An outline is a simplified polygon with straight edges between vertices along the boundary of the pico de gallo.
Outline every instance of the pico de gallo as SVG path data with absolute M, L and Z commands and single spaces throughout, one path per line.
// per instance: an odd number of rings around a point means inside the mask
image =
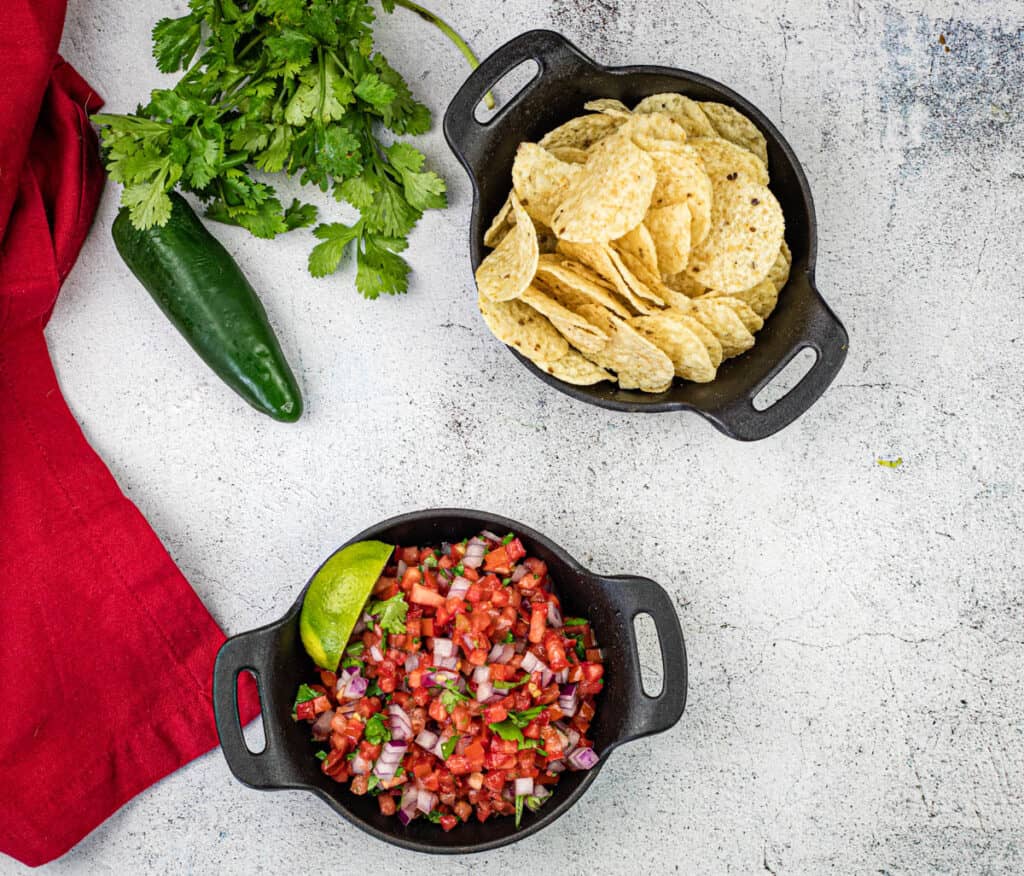
M 355 627 L 337 671 L 319 670 L 319 679 L 300 686 L 294 706 L 294 719 L 310 723 L 323 772 L 358 795 L 374 794 L 383 815 L 396 815 L 403 824 L 424 817 L 448 831 L 473 817 L 482 823 L 492 816 L 514 815 L 518 828 L 524 807 L 535 812 L 548 800 L 563 771 L 589 770 L 599 761 L 588 734 L 603 681 L 603 656 L 587 619 L 563 616 L 544 561 L 529 555 L 514 533 L 501 537 L 486 530 L 473 538 L 439 547 L 396 547 Z

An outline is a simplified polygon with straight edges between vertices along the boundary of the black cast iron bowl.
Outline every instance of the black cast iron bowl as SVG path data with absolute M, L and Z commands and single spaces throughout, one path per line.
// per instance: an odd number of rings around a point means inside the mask
M 474 194 L 470 233 L 472 265 L 475 271 L 486 254 L 482 241 L 484 231 L 511 189 L 511 167 L 520 141 L 538 141 L 547 131 L 584 112 L 584 102 L 598 98 L 618 98 L 631 106 L 652 93 L 679 92 L 698 100 L 718 101 L 735 107 L 758 126 L 767 140 L 772 189 L 782 205 L 786 221 L 786 239 L 793 253 L 791 276 L 776 309 L 757 336 L 757 344 L 744 355 L 723 363 L 714 382 L 703 384 L 676 381 L 667 392 L 655 395 L 620 389 L 607 382 L 587 387 L 574 386 L 556 379 L 513 350 L 522 363 L 546 383 L 576 399 L 610 409 L 631 412 L 695 411 L 728 436 L 741 440 L 767 438 L 799 417 L 820 397 L 839 371 L 847 353 L 848 335 L 815 287 L 816 224 L 812 198 L 804 173 L 791 147 L 762 112 L 729 88 L 697 74 L 659 66 L 606 67 L 593 62 L 560 34 L 538 29 L 518 36 L 497 50 L 472 73 L 450 103 L 444 119 L 445 138 L 471 178 Z M 533 59 L 540 69 L 531 81 L 487 123 L 479 123 L 473 114 L 487 91 L 518 65 Z M 817 361 L 794 388 L 765 410 L 756 410 L 752 400 L 804 348 L 815 350 Z
M 512 817 L 493 818 L 482 824 L 473 819 L 448 833 L 422 818 L 404 828 L 395 816 L 381 816 L 375 798 L 369 795 L 357 796 L 322 773 L 306 723 L 292 721 L 291 712 L 297 687 L 312 676 L 313 666 L 299 638 L 299 616 L 306 587 L 283 618 L 269 625 L 232 637 L 219 649 L 214 672 L 213 697 L 218 733 L 227 763 L 237 779 L 255 789 L 303 789 L 318 795 L 347 820 L 381 840 L 419 852 L 459 854 L 490 850 L 529 836 L 554 821 L 582 796 L 614 749 L 624 742 L 670 729 L 683 714 L 687 689 L 687 662 L 681 628 L 670 597 L 656 582 L 631 576 L 604 577 L 588 571 L 560 547 L 542 535 L 514 521 L 483 512 L 457 509 L 434 509 L 405 514 L 370 527 L 347 543 L 375 538 L 391 544 L 430 544 L 458 540 L 484 529 L 518 533 L 529 553 L 545 561 L 566 614 L 589 617 L 605 655 L 605 686 L 596 703 L 597 711 L 589 733 L 601 761 L 588 772 L 565 772 L 550 799 L 537 813 L 524 812 L 521 829 L 516 829 Z M 655 698 L 644 694 L 633 619 L 644 612 L 652 617 L 658 632 L 664 680 L 661 693 Z M 266 746 L 260 754 L 251 753 L 244 742 L 237 706 L 237 677 L 244 669 L 254 673 L 259 689 Z

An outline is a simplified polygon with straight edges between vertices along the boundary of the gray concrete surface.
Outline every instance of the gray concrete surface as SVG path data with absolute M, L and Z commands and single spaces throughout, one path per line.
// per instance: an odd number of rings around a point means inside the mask
M 224 228 L 216 230 L 259 287 L 307 394 L 308 414 L 298 426 L 277 425 L 245 408 L 196 360 L 120 263 L 108 237 L 117 197 L 111 189 L 47 332 L 67 397 L 89 436 L 223 626 L 235 633 L 279 616 L 317 563 L 340 541 L 382 517 L 423 506 L 456 504 L 491 509 L 539 527 L 596 570 L 652 575 L 673 593 L 691 652 L 689 711 L 673 731 L 617 750 L 587 796 L 555 826 L 511 848 L 478 857 L 440 861 L 380 845 L 302 793 L 261 794 L 241 787 L 215 751 L 139 796 L 56 865 L 51 872 L 424 872 L 884 872 L 1020 872 L 1024 865 L 1024 599 L 1022 588 L 1024 290 L 1022 286 L 1024 3 L 851 0 L 727 3 L 558 0 L 432 1 L 484 53 L 529 26 L 553 26 L 604 62 L 677 64 L 723 80 L 766 109 L 802 158 L 815 194 L 820 224 L 819 284 L 851 332 L 847 366 L 822 401 L 789 430 L 756 446 L 733 443 L 693 416 L 613 414 L 569 401 L 521 369 L 479 324 L 465 245 L 470 188 L 436 128 L 421 144 L 450 182 L 451 209 L 425 218 L 412 242 L 413 290 L 401 300 L 364 302 L 351 289 L 351 275 L 315 282 L 304 273 L 308 234 L 265 243 Z M 162 81 L 148 58 L 148 30 L 183 3 L 80 0 L 72 4 L 62 50 L 118 111 Z M 465 73 L 459 55 L 412 16 L 401 11 L 380 28 L 378 41 L 439 117 Z M 876 463 L 893 455 L 905 460 L 895 471 Z

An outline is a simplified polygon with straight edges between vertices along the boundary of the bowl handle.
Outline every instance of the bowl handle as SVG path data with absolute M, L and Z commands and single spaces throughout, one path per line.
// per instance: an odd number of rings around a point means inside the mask
M 743 441 L 754 441 L 769 437 L 795 421 L 811 407 L 834 380 L 845 360 L 848 348 L 848 335 L 843 325 L 819 295 L 804 330 L 790 348 L 749 393 L 722 407 L 706 412 L 714 425 L 730 437 Z M 810 369 L 788 393 L 768 408 L 760 411 L 753 406 L 753 400 L 789 363 L 796 355 L 806 348 L 814 349 L 818 357 Z M 811 280 L 812 294 L 818 295 Z
M 680 719 L 685 707 L 688 685 L 687 659 L 682 631 L 675 608 L 668 593 L 653 580 L 635 577 L 612 577 L 602 579 L 607 595 L 620 614 L 628 644 L 626 659 L 630 669 L 630 686 L 626 708 L 626 727 L 615 744 L 668 730 Z M 663 672 L 662 689 L 657 696 L 648 696 L 643 689 L 639 652 L 634 625 L 634 618 L 644 612 L 653 618 L 658 635 Z
M 270 676 L 270 662 L 276 649 L 277 625 L 259 629 L 229 638 L 220 648 L 215 662 L 213 685 L 213 703 L 217 730 L 223 752 L 231 771 L 239 781 L 253 788 L 267 788 L 287 784 L 291 778 L 289 764 L 279 751 L 275 740 L 269 730 L 265 715 L 268 705 L 264 680 Z M 244 740 L 237 699 L 238 675 L 247 669 L 255 677 L 261 708 L 259 720 L 263 721 L 265 748 L 261 753 L 252 753 Z
M 486 158 L 494 119 L 482 124 L 475 119 L 475 110 L 486 94 L 502 77 L 527 60 L 535 60 L 540 68 L 538 74 L 498 112 L 503 116 L 531 92 L 541 77 L 553 73 L 571 76 L 578 68 L 592 66 L 592 62 L 562 35 L 550 30 L 534 30 L 522 34 L 506 43 L 489 56 L 472 72 L 453 98 L 445 114 L 444 129 L 449 145 L 464 164 L 470 168 L 480 167 Z

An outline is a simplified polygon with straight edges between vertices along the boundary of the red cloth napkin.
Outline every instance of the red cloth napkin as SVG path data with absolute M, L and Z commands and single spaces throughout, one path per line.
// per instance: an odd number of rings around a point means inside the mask
M 102 461 L 88 444 L 61 395 L 43 334 L 60 286 L 72 266 L 91 223 L 104 182 L 88 117 L 102 102 L 79 75 L 57 55 L 66 0 L 5 0 L 0 15 L 0 366 L 0 850 L 30 865 L 40 865 L 62 854 L 138 792 L 217 744 L 211 701 L 212 666 L 223 635 L 135 506 L 125 498 Z M 253 690 L 245 689 L 242 710 L 245 720 L 256 714 Z M 139 47 L 140 64 L 149 54 Z

